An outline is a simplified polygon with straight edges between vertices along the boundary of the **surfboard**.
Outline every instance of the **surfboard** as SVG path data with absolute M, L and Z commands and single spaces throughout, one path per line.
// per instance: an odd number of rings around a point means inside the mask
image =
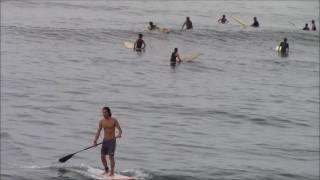
M 238 18 L 233 16 L 230 17 L 235 20 L 237 22 L 243 27 L 245 28 L 249 25 L 246 24 Z
M 124 41 L 124 46 L 129 49 L 133 49 L 134 47 L 134 43 L 126 41 L 125 43 Z
M 201 55 L 200 53 L 192 53 L 190 54 L 186 54 L 181 56 L 182 61 L 188 62 L 192 62 L 193 61 Z
M 276 46 L 275 50 L 278 52 L 280 52 L 282 47 L 278 45 L 279 46 Z
M 156 29 L 152 30 L 148 29 L 148 28 L 147 26 L 145 31 L 151 32 L 158 31 L 166 33 L 170 33 L 171 31 L 171 29 L 164 27 L 157 27 Z
M 159 31 L 167 33 L 170 33 L 172 31 L 168 28 L 162 27 L 159 27 Z
M 100 169 L 90 168 L 88 170 L 89 174 L 90 173 L 93 178 L 101 180 L 137 180 L 133 177 L 125 176 L 118 174 L 114 174 L 114 176 L 101 175 L 105 172 L 104 171 Z

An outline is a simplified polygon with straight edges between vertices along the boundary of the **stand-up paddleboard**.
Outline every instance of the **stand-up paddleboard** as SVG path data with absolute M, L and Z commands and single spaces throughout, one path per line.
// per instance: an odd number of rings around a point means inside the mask
M 193 61 L 201 55 L 200 53 L 192 53 L 190 54 L 182 55 L 181 57 L 182 61 L 187 62 L 192 62 Z
M 239 23 L 242 27 L 246 28 L 248 25 L 242 21 L 238 18 L 233 16 L 231 16 L 232 19 Z
M 114 176 L 111 176 L 103 175 L 104 171 L 100 169 L 90 168 L 88 169 L 88 173 L 90 173 L 91 177 L 92 177 L 96 179 L 103 180 L 137 180 L 133 177 L 124 176 L 119 174 L 114 174 Z
M 128 41 L 124 42 L 124 46 L 127 48 L 132 49 L 134 48 L 134 43 L 130 42 L 126 42 Z

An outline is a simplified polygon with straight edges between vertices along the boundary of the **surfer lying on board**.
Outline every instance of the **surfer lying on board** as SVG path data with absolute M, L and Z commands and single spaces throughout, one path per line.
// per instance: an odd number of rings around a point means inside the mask
M 252 25 L 250 26 L 255 27 L 259 27 L 259 23 L 256 17 L 254 17 L 253 20 L 254 21 Z
M 186 17 L 186 20 L 182 26 L 182 31 L 184 28 L 185 25 L 187 30 L 193 29 L 193 27 L 192 22 L 189 17 Z
M 170 61 L 172 66 L 175 66 L 178 61 L 178 63 L 182 62 L 182 61 L 178 52 L 178 48 L 174 48 L 174 52 L 172 52 Z
M 134 44 L 134 50 L 140 52 L 145 49 L 146 45 L 143 39 L 142 40 L 143 36 L 142 34 L 139 34 L 139 36 L 135 43 Z
M 102 111 L 103 117 L 99 122 L 99 124 L 95 137 L 94 141 L 94 145 L 97 145 L 97 141 L 100 135 L 101 130 L 103 129 L 104 131 L 104 137 L 101 149 L 101 160 L 105 170 L 106 171 L 102 174 L 108 174 L 108 176 L 112 176 L 114 175 L 114 171 L 115 163 L 114 156 L 116 145 L 116 138 L 120 138 L 122 134 L 122 130 L 119 123 L 117 119 L 111 117 L 112 115 L 111 111 L 109 107 L 103 107 Z M 107 164 L 106 155 L 110 156 L 109 157 L 111 168 L 109 174 L 109 169 Z M 115 129 L 117 128 L 119 132 L 117 136 L 115 136 Z
M 280 51 L 281 55 L 286 56 L 288 55 L 289 51 L 289 44 L 287 42 L 287 38 L 284 38 L 284 41 L 280 43 L 279 48 L 280 46 Z
M 149 22 L 149 25 L 148 30 L 152 31 L 153 30 L 157 30 L 161 29 L 152 23 L 154 22 Z
M 222 18 L 221 18 L 217 21 L 222 24 L 225 24 L 229 22 L 226 18 L 226 14 L 225 16 L 223 13 Z

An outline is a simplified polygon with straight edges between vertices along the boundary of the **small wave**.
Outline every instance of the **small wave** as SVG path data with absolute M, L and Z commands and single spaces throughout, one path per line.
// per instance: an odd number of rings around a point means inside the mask
M 45 121 L 35 120 L 24 120 L 20 122 L 26 123 L 30 124 L 29 123 L 33 124 L 42 125 L 56 126 L 57 124 L 53 122 L 49 121 Z

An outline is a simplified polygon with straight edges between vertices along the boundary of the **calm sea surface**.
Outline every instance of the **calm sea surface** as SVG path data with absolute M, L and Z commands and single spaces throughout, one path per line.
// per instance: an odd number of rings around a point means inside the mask
M 314 1 L 212 0 L 165 1 L 157 0 L 1 0 L 1 180 L 93 180 L 91 169 L 103 168 L 100 162 L 100 147 L 88 150 L 78 154 L 64 164 L 59 163 L 58 159 L 92 144 L 103 106 L 110 106 L 114 116 L 119 120 L 123 130 L 123 137 L 117 141 L 116 162 L 117 172 L 135 177 L 141 180 L 317 180 L 319 176 L 319 32 L 302 32 L 302 26 L 314 19 L 319 30 L 319 1 Z M 180 64 L 173 69 L 169 64 L 170 54 L 176 46 L 181 54 L 202 53 L 194 62 Z M 143 33 L 147 47 L 145 53 L 138 54 L 123 46 L 124 41 L 134 41 L 139 33 Z M 274 49 L 284 37 L 288 38 L 291 54 L 287 57 L 280 57 Z M 160 26 L 172 29 L 171 33 L 145 32 L 149 20 Z M 235 17 L 250 25 L 254 16 L 260 21 L 261 28 L 244 28 L 230 17 Z M 179 31 L 186 16 L 190 17 L 195 27 L 193 31 Z M 230 22 L 225 26 L 216 21 L 225 13 Z

